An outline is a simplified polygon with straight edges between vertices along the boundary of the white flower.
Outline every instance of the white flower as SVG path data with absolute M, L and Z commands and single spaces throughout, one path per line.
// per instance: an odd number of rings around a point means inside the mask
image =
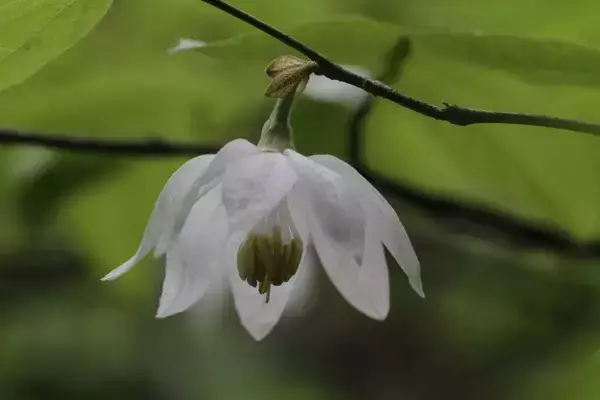
M 275 326 L 288 303 L 301 303 L 291 293 L 307 295 L 306 287 L 318 258 L 331 280 L 345 299 L 357 309 L 372 318 L 383 320 L 389 312 L 389 287 L 384 245 L 404 269 L 413 288 L 423 297 L 418 261 L 407 235 L 394 210 L 375 188 L 350 166 L 337 158 L 325 155 L 306 158 L 293 150 L 292 130 L 289 119 L 295 93 L 293 89 L 279 99 L 264 126 L 257 146 L 241 139 L 230 142 L 215 155 L 203 155 L 186 162 L 172 176 L 159 196 L 140 245 L 135 255 L 102 279 L 107 280 L 118 278 L 154 249 L 155 256 L 166 255 L 166 272 L 157 317 L 164 317 L 184 311 L 199 300 L 214 281 L 217 285 L 224 274 L 233 293 L 234 303 L 242 324 L 257 341 L 264 338 Z
M 216 274 L 227 273 L 235 304 L 242 323 L 255 339 L 259 340 L 268 334 L 280 318 L 293 287 L 298 284 L 296 271 L 311 267 L 311 257 L 307 257 L 309 246 L 313 246 L 326 272 L 338 290 L 350 304 L 368 316 L 380 320 L 387 316 L 389 308 L 388 274 L 383 244 L 403 268 L 415 290 L 423 296 L 418 261 L 403 227 L 393 209 L 374 187 L 346 163 L 332 156 L 322 155 L 306 157 L 288 148 L 282 152 L 264 151 L 246 140 L 238 139 L 227 144 L 215 155 L 203 155 L 186 162 L 170 178 L 158 199 L 141 243 L 135 255 L 102 279 L 112 280 L 127 272 L 154 248 L 156 257 L 166 253 L 166 273 L 157 317 L 165 317 L 185 310 L 201 298 Z

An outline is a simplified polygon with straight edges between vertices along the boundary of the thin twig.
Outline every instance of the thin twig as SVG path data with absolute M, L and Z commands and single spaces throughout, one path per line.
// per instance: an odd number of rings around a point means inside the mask
M 58 135 L 23 132 L 11 129 L 0 129 L 0 145 L 6 145 L 17 144 L 41 146 L 47 148 L 81 152 L 108 153 L 112 155 L 145 156 L 193 156 L 203 154 L 215 153 L 221 146 L 201 145 L 194 143 L 175 143 L 156 138 L 144 139 L 113 139 L 82 138 L 62 134 Z
M 444 197 L 423 191 L 412 185 L 387 178 L 371 170 L 365 162 L 360 149 L 363 148 L 365 122 L 373 110 L 375 101 L 375 96 L 366 96 L 352 114 L 349 125 L 349 161 L 360 173 L 381 191 L 434 216 L 436 220 L 446 221 L 451 218 L 455 227 L 458 219 L 471 228 L 491 227 L 495 232 L 502 234 L 512 244 L 517 244 L 522 247 L 544 248 L 554 252 L 580 258 L 600 258 L 600 240 L 576 241 L 568 232 L 546 224 L 537 223 L 519 218 L 513 215 L 455 198 Z M 379 78 L 383 82 L 392 83 L 400 79 L 411 49 L 409 38 L 401 37 L 386 57 L 384 69 Z
M 600 124 L 592 124 L 570 119 L 566 119 L 541 115 L 490 111 L 468 108 L 452 105 L 446 103 L 441 107 L 418 100 L 398 91 L 378 80 L 366 78 L 346 69 L 330 60 L 305 44 L 249 14 L 221 0 L 200 0 L 223 11 L 232 16 L 245 22 L 269 35 L 301 53 L 319 65 L 318 73 L 331 79 L 343 82 L 362 89 L 371 94 L 384 98 L 425 116 L 460 126 L 488 123 L 534 126 L 568 130 L 596 135 L 600 135 Z

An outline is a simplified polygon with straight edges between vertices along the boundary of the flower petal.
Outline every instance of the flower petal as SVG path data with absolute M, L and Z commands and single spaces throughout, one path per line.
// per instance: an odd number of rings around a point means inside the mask
M 237 252 L 244 236 L 236 233 L 228 242 L 225 254 L 224 266 L 227 270 L 234 299 L 234 304 L 242 324 L 255 340 L 259 341 L 269 334 L 279 320 L 284 310 L 289 297 L 294 285 L 296 277 L 292 277 L 289 281 L 279 286 L 272 286 L 270 290 L 270 298 L 267 304 L 265 295 L 259 293 L 257 288 L 251 286 L 246 282 L 240 279 L 237 269 Z
M 167 253 L 166 260 L 166 272 L 157 317 L 166 317 L 184 311 L 200 299 L 204 294 L 216 272 L 216 267 L 218 266 L 227 235 L 227 220 L 224 208 L 220 206 L 221 190 L 219 185 L 195 204 L 177 240 Z
M 138 262 L 144 257 L 155 247 L 163 247 L 160 242 L 163 236 L 163 232 L 168 220 L 173 218 L 174 213 L 180 208 L 185 193 L 190 184 L 202 174 L 214 157 L 214 155 L 203 155 L 192 159 L 183 164 L 170 178 L 161 192 L 156 202 L 151 216 L 136 254 L 120 266 L 115 269 L 105 276 L 102 280 L 112 280 L 117 278 L 127 272 Z
M 366 225 L 366 236 L 365 249 L 362 263 L 360 267 L 359 276 L 359 284 L 363 289 L 369 293 L 369 299 L 371 302 L 371 307 L 374 311 L 376 315 L 376 319 L 382 320 L 386 318 L 389 312 L 390 305 L 389 290 L 389 274 L 383 246 L 379 238 L 378 232 L 379 227 L 376 221 L 371 218 L 367 218 Z
M 299 177 L 299 184 L 296 193 L 301 192 L 301 197 L 305 197 L 309 205 L 317 215 L 324 232 L 334 240 L 353 252 L 356 259 L 360 261 L 364 249 L 365 229 L 365 217 L 360 203 L 339 174 L 291 150 L 286 151 Z
M 407 275 L 410 283 L 413 288 L 420 296 L 424 297 L 419 262 L 408 236 L 394 209 L 380 193 L 357 171 L 351 166 L 338 158 L 328 155 L 318 155 L 309 157 L 316 162 L 339 173 L 347 182 L 353 186 L 356 192 L 360 194 L 364 204 L 378 212 L 370 213 L 375 218 L 381 230 L 382 241 Z
M 307 308 L 311 306 L 311 299 L 315 293 L 317 286 L 315 281 L 316 269 L 319 263 L 318 256 L 314 247 L 307 222 L 307 218 L 302 207 L 303 204 L 302 193 L 296 193 L 303 188 L 297 184 L 288 195 L 287 200 L 289 214 L 298 233 L 303 243 L 303 251 L 297 274 L 298 277 L 293 291 L 292 291 L 286 312 L 292 315 L 297 315 Z
M 223 179 L 223 204 L 227 211 L 229 222 L 230 232 L 238 231 L 247 232 L 274 209 L 290 191 L 297 180 L 297 176 L 287 159 L 281 153 L 271 152 L 264 152 L 243 159 L 235 163 L 229 165 Z
M 313 245 L 310 243 L 304 246 L 302 258 L 296 274 L 297 277 L 292 290 L 284 313 L 289 316 L 300 316 L 309 308 L 313 305 L 317 289 L 316 274 L 316 269 L 318 265 L 318 257 Z
M 382 320 L 386 315 L 377 306 L 377 302 L 370 298 L 377 297 L 379 293 L 373 293 L 367 277 L 363 277 L 361 273 L 361 268 L 357 262 L 356 258 L 352 256 L 352 252 L 333 240 L 328 235 L 323 232 L 319 222 L 319 216 L 311 215 L 308 219 L 315 247 L 324 269 L 332 282 L 337 289 L 346 300 L 359 311 L 372 318 Z
M 161 239 L 161 245 L 156 251 L 160 253 L 165 252 L 181 230 L 192 208 L 196 202 L 218 184 L 228 165 L 233 162 L 261 152 L 256 146 L 244 139 L 236 139 L 226 144 L 215 156 L 202 175 L 188 185 L 187 189 L 180 206 L 175 216 L 167 221 L 163 231 L 163 236 Z
M 326 272 L 338 290 L 347 301 L 360 311 L 373 319 L 385 319 L 389 308 L 387 267 L 380 257 L 383 253 L 380 242 L 368 231 L 370 242 L 365 243 L 365 218 L 360 203 L 345 189 L 341 176 L 291 151 L 286 152 L 294 162 L 300 179 L 297 186 L 291 194 L 290 209 L 294 220 L 304 217 L 318 255 Z M 360 264 L 366 256 L 368 262 L 374 264 L 374 268 L 361 268 Z M 377 244 L 381 252 L 377 251 Z

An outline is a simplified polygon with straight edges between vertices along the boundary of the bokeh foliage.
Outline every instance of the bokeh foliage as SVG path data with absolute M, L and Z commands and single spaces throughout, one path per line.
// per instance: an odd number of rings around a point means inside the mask
M 549 249 L 510 248 L 487 227 L 465 227 L 464 221 L 437 221 L 414 206 L 396 203 L 421 258 L 427 301 L 418 300 L 397 268 L 392 268 L 392 314 L 384 324 L 368 321 L 346 306 L 326 282 L 306 317 L 286 320 L 266 342 L 256 345 L 246 338 L 232 316 L 221 329 L 197 324 L 222 326 L 200 312 L 156 322 L 152 315 L 162 272 L 150 259 L 117 283 L 102 286 L 97 279 L 129 256 L 137 246 L 154 201 L 166 179 L 184 159 L 147 159 L 55 153 L 39 149 L 2 148 L 0 160 L 0 285 L 2 289 L 0 398 L 203 398 L 284 398 L 528 399 L 594 399 L 599 396 L 597 347 L 600 330 L 599 261 L 568 258 Z M 6 0 L 0 3 L 0 51 L 18 46 L 23 31 L 6 22 L 19 4 L 48 8 L 31 14 L 31 30 L 62 6 L 82 7 L 86 19 L 64 17 L 72 25 L 55 25 L 51 47 L 31 46 L 34 60 L 22 68 L 0 61 L 0 88 L 19 81 L 49 63 L 25 82 L 0 92 L 0 126 L 54 133 L 115 138 L 153 137 L 221 143 L 239 136 L 255 140 L 273 102 L 261 96 L 268 80 L 262 69 L 273 57 L 293 52 L 268 37 L 197 0 L 116 0 L 94 31 L 68 50 L 104 14 L 108 1 L 34 2 Z M 413 40 L 413 54 L 396 88 L 438 105 L 442 100 L 470 107 L 545 114 L 598 122 L 600 35 L 596 20 L 600 5 L 590 0 L 510 0 L 489 3 L 466 0 L 313 0 L 276 2 L 264 0 L 233 3 L 292 33 L 340 63 L 364 66 L 375 73 L 381 69 L 384 55 L 401 34 Z M 373 170 L 434 195 L 454 198 L 540 224 L 562 229 L 578 240 L 600 238 L 600 139 L 583 134 L 514 126 L 453 127 L 379 100 L 365 130 L 365 160 Z M 346 155 L 349 110 L 341 105 L 318 103 L 305 97 L 300 100 L 294 118 L 299 151 Z M 182 36 L 214 43 L 199 52 L 166 55 Z
M 89 1 L 69 0 L 44 1 L 6 0 L 0 6 L 0 89 L 20 83 L 41 68 L 48 62 L 69 48 L 88 33 L 105 14 L 113 0 L 93 0 Z

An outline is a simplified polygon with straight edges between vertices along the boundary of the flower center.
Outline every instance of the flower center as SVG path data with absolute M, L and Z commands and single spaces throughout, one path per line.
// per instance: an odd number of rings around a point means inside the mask
M 269 303 L 271 286 L 279 286 L 288 281 L 296 274 L 300 263 L 303 247 L 302 241 L 299 237 L 288 234 L 283 236 L 281 226 L 274 225 L 269 233 L 250 233 L 238 250 L 237 259 L 238 270 L 240 278 L 245 281 L 253 287 L 257 287 L 260 294 L 266 295 L 265 302 Z

